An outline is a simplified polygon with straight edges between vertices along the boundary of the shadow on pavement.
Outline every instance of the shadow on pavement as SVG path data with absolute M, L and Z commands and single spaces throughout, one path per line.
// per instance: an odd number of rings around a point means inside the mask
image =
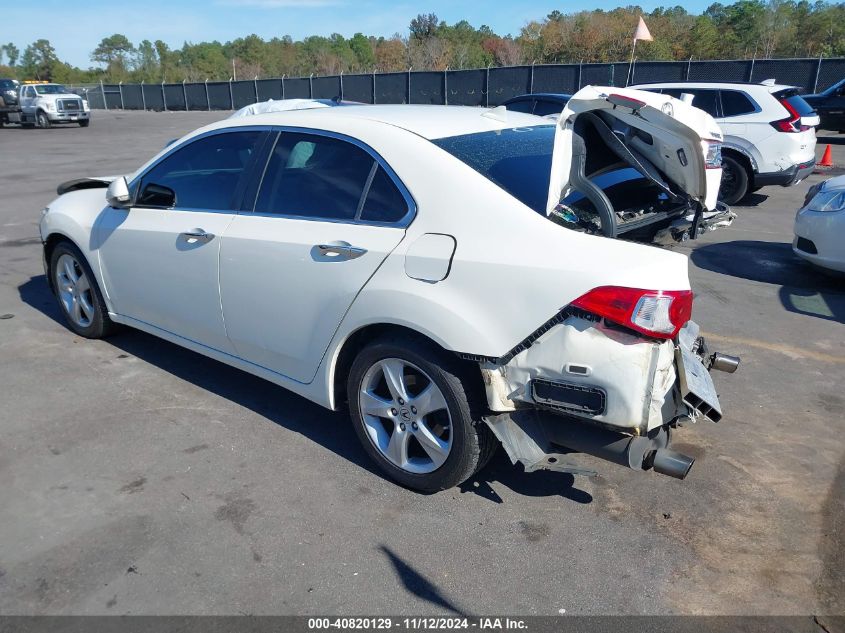
M 736 207 L 757 207 L 768 199 L 770 196 L 755 192 L 751 192 L 734 205 Z
M 208 391 L 215 393 L 288 429 L 297 432 L 375 475 L 382 476 L 364 452 L 345 412 L 333 412 L 262 379 L 148 334 L 126 327 L 107 339 L 108 343 L 123 351 Z M 489 483 L 497 480 L 518 494 L 531 497 L 560 496 L 582 503 L 588 503 L 593 499 L 588 493 L 572 488 L 574 478 L 568 474 L 545 471 L 525 474 L 509 463 L 501 450 L 486 468 L 460 487 L 462 492 L 471 492 L 502 504 L 502 500 Z M 33 277 L 18 288 L 21 300 L 64 327 L 64 320 L 55 299 L 48 289 L 45 275 Z
M 382 545 L 379 548 L 392 564 L 405 589 L 414 595 L 430 603 L 459 615 L 463 615 L 462 611 L 446 598 L 442 594 L 438 588 L 386 546 Z
M 494 482 L 500 483 L 519 495 L 531 497 L 547 497 L 558 496 L 582 504 L 590 504 L 594 498 L 588 493 L 575 487 L 577 479 L 572 474 L 560 472 L 542 470 L 529 473 L 524 472 L 521 467 L 511 464 L 504 450 L 499 448 L 489 464 L 472 478 L 460 485 L 460 492 L 465 493 L 472 493 L 499 504 L 505 502 L 490 484 Z
M 695 249 L 690 256 L 694 264 L 702 269 L 743 279 L 780 286 L 778 294 L 783 307 L 790 312 L 845 323 L 845 280 L 828 275 L 795 256 L 790 243 L 784 243 L 744 240 L 705 245 Z

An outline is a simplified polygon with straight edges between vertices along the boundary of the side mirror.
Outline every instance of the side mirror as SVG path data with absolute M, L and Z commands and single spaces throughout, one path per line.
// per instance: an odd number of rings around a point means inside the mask
M 111 207 L 118 208 L 123 208 L 127 207 L 130 200 L 130 195 L 125 177 L 120 176 L 110 183 L 106 193 L 106 200 Z

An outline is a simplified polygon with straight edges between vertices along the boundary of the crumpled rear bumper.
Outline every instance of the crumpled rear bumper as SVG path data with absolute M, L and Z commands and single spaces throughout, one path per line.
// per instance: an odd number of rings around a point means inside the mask
M 579 316 L 571 316 L 503 366 L 482 365 L 491 413 L 484 420 L 502 443 L 513 463 L 521 462 L 527 471 L 546 469 L 583 472 L 570 458 L 573 452 L 583 452 L 636 470 L 654 469 L 682 479 L 692 466 L 692 459 L 669 450 L 670 427 L 681 421 L 694 421 L 703 416 L 715 422 L 722 418 L 721 406 L 706 364 L 712 364 L 696 323 L 689 322 L 674 341 L 649 340 Z

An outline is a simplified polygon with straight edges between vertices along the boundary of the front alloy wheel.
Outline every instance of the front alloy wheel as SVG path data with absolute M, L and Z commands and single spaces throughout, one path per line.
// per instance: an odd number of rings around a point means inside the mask
M 446 352 L 423 338 L 410 335 L 388 336 L 372 342 L 362 349 L 352 363 L 347 383 L 347 394 L 353 426 L 366 452 L 385 474 L 404 486 L 426 492 L 448 489 L 466 480 L 486 464 L 497 447 L 495 437 L 479 415 L 484 398 L 479 376 L 476 384 L 470 367 L 461 363 L 454 354 Z
M 55 245 L 50 254 L 50 275 L 52 287 L 68 326 L 78 335 L 88 338 L 100 338 L 110 333 L 114 326 L 109 316 L 95 278 L 83 255 L 75 245 L 65 240 Z

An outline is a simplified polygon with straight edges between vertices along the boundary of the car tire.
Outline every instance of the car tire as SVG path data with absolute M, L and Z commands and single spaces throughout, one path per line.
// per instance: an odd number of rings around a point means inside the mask
M 45 112 L 39 110 L 36 115 L 36 119 L 37 127 L 44 129 L 47 129 L 51 127 L 51 122 L 49 118 Z
M 747 195 L 749 188 L 749 175 L 744 166 L 737 160 L 731 156 L 727 155 L 723 155 L 722 160 L 722 181 L 720 187 L 718 199 L 728 205 L 734 205 Z
M 461 377 L 463 372 L 458 359 L 423 339 L 411 337 L 387 337 L 372 342 L 360 351 L 351 366 L 347 382 L 347 393 L 351 418 L 355 431 L 368 455 L 389 478 L 406 487 L 428 493 L 451 488 L 469 479 L 492 457 L 496 447 L 495 437 L 479 416 L 472 390 Z M 388 374 L 393 378 L 393 387 L 388 385 Z
M 78 123 L 80 127 L 88 127 L 90 123 L 90 120 L 80 120 Z
M 51 253 L 49 269 L 51 284 L 63 316 L 69 328 L 80 336 L 93 339 L 102 338 L 111 333 L 115 327 L 109 316 L 95 276 L 82 253 L 74 244 L 65 241 L 56 245 Z

